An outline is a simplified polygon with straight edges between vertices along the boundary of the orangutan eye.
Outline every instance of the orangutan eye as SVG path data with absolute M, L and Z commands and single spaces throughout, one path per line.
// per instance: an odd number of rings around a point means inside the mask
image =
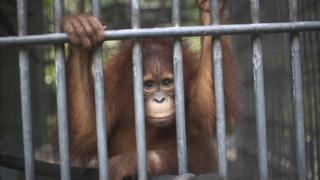
M 166 78 L 162 80 L 162 83 L 164 86 L 168 86 L 172 84 L 173 82 L 173 80 L 168 78 Z
M 153 88 L 155 85 L 154 81 L 148 80 L 144 82 L 144 88 L 149 89 Z

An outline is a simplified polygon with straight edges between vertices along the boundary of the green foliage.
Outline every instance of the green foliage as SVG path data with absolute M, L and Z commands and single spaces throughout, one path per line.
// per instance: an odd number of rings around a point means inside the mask
M 65 12 L 65 14 L 77 14 L 75 13 L 80 12 L 79 9 L 79 2 L 80 2 L 82 1 L 67 0 L 62 1 L 64 2 Z
M 199 52 L 200 50 L 200 37 L 196 36 L 198 37 L 189 37 L 185 39 L 187 40 L 189 44 L 191 49 L 192 49 L 193 52 Z
M 44 18 L 48 28 L 47 31 L 48 32 L 54 32 L 54 22 L 53 5 L 53 0 L 44 0 Z
M 55 63 L 54 65 L 55 59 L 54 61 L 55 57 L 54 49 L 53 47 L 49 47 L 45 52 L 45 63 L 46 61 L 44 68 L 44 80 L 45 84 L 49 86 L 52 90 L 53 91 L 57 90 L 56 89 L 55 79 L 56 81 Z

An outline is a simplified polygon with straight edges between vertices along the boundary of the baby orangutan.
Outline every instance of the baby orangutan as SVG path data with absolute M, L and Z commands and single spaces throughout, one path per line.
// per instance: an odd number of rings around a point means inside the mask
M 174 95 L 173 62 L 173 39 L 169 38 L 141 39 L 143 64 L 144 100 L 146 127 L 147 169 L 148 175 L 171 174 L 177 174 L 177 157 Z M 97 143 L 95 119 L 95 109 L 93 89 L 92 62 L 92 47 L 103 41 L 103 28 L 100 22 L 93 16 L 80 14 L 73 16 L 66 17 L 63 23 L 64 30 L 68 35 L 71 42 L 70 52 L 67 64 L 67 83 L 71 159 L 74 164 L 85 166 L 93 159 L 97 157 Z M 104 64 L 104 81 L 106 109 L 106 122 L 108 143 L 109 173 L 111 179 L 120 180 L 125 177 L 135 177 L 137 173 L 137 163 L 135 133 L 134 103 L 133 92 L 132 41 L 128 40 L 122 42 L 117 53 Z M 215 133 L 215 121 L 216 117 L 212 71 L 212 60 L 200 60 L 197 54 L 193 53 L 185 42 L 183 45 L 183 61 L 184 73 L 187 144 L 188 168 L 190 172 L 196 174 L 215 171 L 215 148 L 212 140 Z M 230 55 L 227 41 L 223 40 L 224 74 L 224 85 L 226 110 L 228 117 L 236 115 L 236 82 L 235 65 Z

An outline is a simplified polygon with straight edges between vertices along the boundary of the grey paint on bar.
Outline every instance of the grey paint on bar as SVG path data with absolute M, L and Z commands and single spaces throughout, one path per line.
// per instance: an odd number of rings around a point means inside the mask
M 103 70 L 102 51 L 102 47 L 96 47 L 94 48 L 93 59 L 94 59 L 93 66 L 94 88 L 96 117 L 96 122 L 98 146 L 98 150 L 99 170 L 99 179 L 102 180 L 107 180 L 108 178 L 108 161 L 107 142 L 106 121 L 105 110 L 104 81 Z
M 192 36 L 215 35 L 225 35 L 244 34 L 267 33 L 282 33 L 287 32 L 310 31 L 315 31 L 320 30 L 320 21 L 309 21 L 307 22 L 293 22 L 271 23 L 243 24 L 217 25 L 198 26 L 178 27 L 149 28 L 137 29 L 131 29 L 111 30 L 105 31 L 105 40 L 119 40 L 133 38 L 168 37 L 181 36 Z M 50 33 L 52 34 L 35 35 L 31 35 L 19 37 L 15 36 L 4 37 L 0 37 L 0 46 L 24 45 L 47 44 L 53 44 L 64 43 L 69 42 L 68 37 L 65 33 Z
M 253 39 L 253 65 L 254 79 L 255 97 L 256 119 L 257 145 L 258 143 L 258 153 L 259 175 L 259 179 L 263 180 L 267 180 L 268 178 L 268 165 L 267 146 L 267 142 L 266 121 L 265 106 L 264 83 L 263 68 L 262 49 L 261 40 L 260 38 L 255 36 Z
M 20 80 L 20 88 L 21 100 L 22 116 L 23 138 L 24 151 L 25 171 L 26 180 L 33 180 L 34 178 L 34 166 L 33 145 L 32 135 L 31 106 L 30 85 L 30 79 L 29 60 L 28 53 L 26 49 L 22 48 L 19 51 L 19 58 Z
M 94 87 L 96 118 L 97 140 L 98 140 L 97 144 L 98 148 L 99 171 L 99 180 L 108 180 L 108 158 L 107 137 L 106 126 L 105 105 L 104 86 L 103 63 L 103 58 L 102 45 L 99 45 L 93 49 L 93 69 Z M 101 19 L 101 11 L 100 0 L 92 0 L 92 11 L 93 15 L 99 19 Z
M 300 41 L 298 33 L 292 33 L 290 38 L 291 48 L 292 71 L 293 85 L 293 102 L 294 106 L 293 108 L 295 129 L 296 151 L 296 164 L 298 179 L 300 180 L 304 180 L 308 179 L 307 174 L 307 170 L 305 148 L 305 138 L 304 115 L 304 106 L 302 74 Z M 298 21 L 298 4 L 297 0 L 289 0 L 289 16 L 291 21 Z
M 61 46 L 56 46 L 55 59 L 56 73 L 57 97 L 57 101 L 58 123 L 58 131 L 59 147 L 60 163 L 60 167 L 61 179 L 64 180 L 69 180 L 70 178 L 70 170 L 69 163 L 70 165 L 69 154 L 69 150 L 68 127 L 67 115 L 66 96 L 65 66 L 64 55 L 64 48 Z
M 173 59 L 174 69 L 175 93 L 175 99 L 176 117 L 177 139 L 178 171 L 179 174 L 184 174 L 188 172 L 187 155 L 186 133 L 185 116 L 185 107 L 184 92 L 183 71 L 183 63 L 182 52 L 181 41 L 180 39 L 176 39 L 174 43 L 174 55 Z
M 225 114 L 224 96 L 223 79 L 223 73 L 222 54 L 221 43 L 219 39 L 215 38 L 213 42 L 213 53 L 214 51 L 213 57 L 214 75 L 215 93 L 216 105 L 217 115 L 216 113 L 217 120 L 216 131 L 217 129 L 218 160 L 218 168 L 220 176 L 227 178 L 227 169 L 228 171 L 227 163 L 226 142 L 226 135 Z
M 298 35 L 293 35 L 291 38 L 291 51 L 292 67 L 293 89 L 293 97 L 294 111 L 294 115 L 296 146 L 296 154 L 298 178 L 299 180 L 303 180 L 307 179 L 306 155 L 305 152 L 305 144 L 304 109 L 304 102 L 303 93 L 302 80 L 301 63 L 300 46 L 299 39 Z
M 213 67 L 214 77 L 216 106 L 217 112 L 216 116 L 217 120 L 217 124 L 216 128 L 217 132 L 218 158 L 218 168 L 220 176 L 227 179 L 227 165 L 226 142 L 225 112 L 224 97 L 223 78 L 222 49 L 221 44 L 220 37 L 213 37 L 213 50 L 212 48 L 213 56 L 212 54 L 213 60 Z M 213 21 L 213 25 L 217 25 L 220 24 L 219 4 L 219 0 L 211 0 L 211 16 Z
M 30 93 L 30 77 L 29 58 L 27 50 L 24 48 L 20 48 L 19 53 L 19 59 L 20 81 L 21 107 L 22 112 L 23 140 L 24 152 L 25 176 L 26 180 L 34 180 L 34 161 L 33 152 L 32 129 L 31 100 Z M 26 0 L 17 0 L 18 22 L 18 32 L 19 36 L 23 36 L 27 34 L 27 13 L 26 15 L 27 7 Z
M 147 168 L 146 149 L 145 126 L 144 106 L 143 81 L 143 75 L 141 49 L 140 41 L 139 40 L 135 40 L 133 48 L 133 67 L 134 89 L 134 95 L 135 115 L 136 137 L 137 146 L 137 150 L 138 176 L 139 180 L 146 180 L 147 178 Z
M 188 172 L 187 153 L 186 135 L 185 116 L 185 106 L 184 93 L 183 70 L 183 62 L 181 42 L 181 38 L 177 37 L 174 42 L 173 59 L 174 74 L 175 88 L 175 98 L 176 118 L 177 140 L 177 146 L 178 168 L 178 174 L 184 174 Z M 180 0 L 172 0 L 172 22 L 174 27 L 180 27 Z
M 70 180 L 70 169 L 69 150 L 68 127 L 67 115 L 66 92 L 66 85 L 65 68 L 64 49 L 64 45 L 56 45 L 55 50 L 55 57 L 56 75 L 57 97 L 57 103 L 58 125 L 58 136 L 59 144 L 60 166 L 60 172 L 62 180 Z M 54 0 L 55 28 L 55 33 L 61 33 L 61 24 L 63 16 L 63 4 L 61 0 Z
M 134 95 L 135 117 L 136 135 L 137 153 L 138 175 L 139 180 L 147 180 L 147 167 L 145 131 L 144 99 L 143 86 L 143 67 L 141 45 L 140 40 L 134 38 L 133 53 L 132 51 L 133 68 L 134 90 Z M 136 30 L 140 27 L 140 4 L 139 0 L 131 0 L 131 24 L 133 29 Z
M 256 34 L 253 37 L 253 50 L 252 59 L 253 63 L 254 83 L 255 94 L 256 128 L 257 137 L 258 153 L 259 177 L 260 180 L 268 180 L 268 167 L 267 144 L 266 120 L 265 107 L 264 83 L 263 68 L 263 61 L 262 48 L 261 37 Z M 252 23 L 260 23 L 260 4 L 259 0 L 250 0 L 251 10 L 251 15 Z

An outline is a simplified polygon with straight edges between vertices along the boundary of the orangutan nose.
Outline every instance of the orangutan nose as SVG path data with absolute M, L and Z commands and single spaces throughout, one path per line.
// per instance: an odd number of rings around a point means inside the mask
M 159 93 L 154 96 L 154 101 L 158 103 L 160 103 L 164 102 L 166 98 L 162 93 Z

